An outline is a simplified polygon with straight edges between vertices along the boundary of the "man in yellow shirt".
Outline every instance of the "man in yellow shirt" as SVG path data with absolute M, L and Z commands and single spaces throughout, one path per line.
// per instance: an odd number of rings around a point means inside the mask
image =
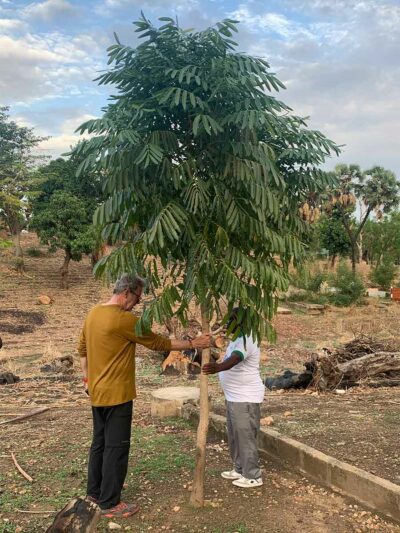
M 150 332 L 142 337 L 135 334 L 135 327 L 138 320 L 130 311 L 139 303 L 145 283 L 143 279 L 126 274 L 116 282 L 112 296 L 108 302 L 95 306 L 87 315 L 81 333 L 78 347 L 85 386 L 91 400 L 93 420 L 93 438 L 89 456 L 87 494 L 90 499 L 98 504 L 106 517 L 129 517 L 138 511 L 138 505 L 125 503 L 120 500 L 122 487 L 127 473 L 130 443 L 133 400 L 136 396 L 135 381 L 135 351 L 137 343 L 156 351 L 183 350 L 194 348 L 205 348 L 210 346 L 211 339 L 209 335 L 200 336 L 192 341 L 171 340 Z

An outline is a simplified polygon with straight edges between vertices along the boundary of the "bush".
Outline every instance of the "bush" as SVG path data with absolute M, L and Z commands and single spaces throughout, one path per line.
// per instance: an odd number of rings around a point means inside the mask
M 360 276 L 352 271 L 346 264 L 340 263 L 335 274 L 330 278 L 330 284 L 337 289 L 338 292 L 331 295 L 330 300 L 334 305 L 343 306 L 347 306 L 361 301 L 365 293 L 365 286 Z
M 31 257 L 42 257 L 45 255 L 39 248 L 33 247 L 31 247 L 26 249 L 26 254 Z
M 326 274 L 322 272 L 318 269 L 314 271 L 312 271 L 306 267 L 302 267 L 296 271 L 291 278 L 291 282 L 295 287 L 299 288 L 316 293 L 319 292 L 321 285 L 327 278 Z
M 373 269 L 370 274 L 370 280 L 380 288 L 384 290 L 389 290 L 397 273 L 397 268 L 391 258 L 385 258 L 384 261 Z

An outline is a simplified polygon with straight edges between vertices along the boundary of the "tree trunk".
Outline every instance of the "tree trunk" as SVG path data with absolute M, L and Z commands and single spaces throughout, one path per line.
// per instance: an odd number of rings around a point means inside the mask
M 196 454 L 196 463 L 194 472 L 193 489 L 190 498 L 190 504 L 196 507 L 200 507 L 204 505 L 204 480 L 206 452 L 206 444 L 209 422 L 208 380 L 207 375 L 200 373 L 200 417 L 197 431 Z M 208 317 L 205 306 L 201 306 L 202 326 L 202 333 L 207 334 L 211 331 Z M 202 365 L 209 363 L 210 359 L 210 349 L 202 349 Z
M 357 242 L 358 252 L 358 263 L 360 263 L 362 259 L 363 255 L 363 235 L 361 231 Z
M 97 505 L 85 499 L 78 498 L 69 502 L 57 515 L 53 523 L 46 531 L 46 533 L 65 533 L 69 532 L 80 533 L 93 533 L 96 531 L 96 527 L 101 517 L 101 510 Z
M 356 243 L 352 241 L 351 244 L 351 255 L 352 271 L 355 275 L 356 271 L 356 260 L 357 256 L 356 247 Z
M 19 258 L 21 258 L 23 257 L 23 253 L 20 241 L 20 235 L 21 235 L 20 231 L 16 230 L 15 232 L 12 232 L 12 239 L 14 244 L 15 252 L 15 256 Z
M 334 268 L 336 260 L 336 254 L 332 254 L 331 259 L 331 263 L 330 265 L 332 269 Z
M 63 265 L 60 270 L 61 276 L 61 288 L 64 289 L 68 289 L 68 269 L 71 258 L 71 252 L 68 250 L 65 251 L 65 256 Z

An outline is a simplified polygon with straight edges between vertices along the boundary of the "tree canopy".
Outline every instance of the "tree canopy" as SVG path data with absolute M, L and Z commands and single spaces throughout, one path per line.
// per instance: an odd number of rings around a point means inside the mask
M 83 254 L 88 254 L 94 251 L 98 237 L 92 225 L 92 219 L 95 208 L 99 202 L 101 193 L 98 179 L 95 174 L 88 172 L 82 173 L 79 179 L 76 174 L 79 162 L 74 156 L 68 159 L 59 158 L 50 162 L 47 166 L 41 169 L 41 175 L 43 179 L 38 196 L 34 202 L 32 219 L 30 227 L 36 230 L 42 243 L 49 245 L 51 251 L 59 249 L 65 250 L 65 259 L 61 271 L 61 286 L 67 288 L 68 267 L 70 260 L 80 261 Z
M 30 209 L 30 200 L 34 196 L 42 177 L 37 171 L 38 165 L 43 162 L 43 156 L 38 155 L 33 152 L 39 143 L 46 138 L 35 135 L 33 128 L 21 127 L 15 122 L 9 120 L 8 107 L 0 107 L 0 218 L 5 224 L 13 238 L 17 256 L 22 256 L 22 250 L 20 244 L 20 231 L 27 225 Z
M 329 182 L 319 167 L 330 154 L 339 152 L 338 147 L 319 132 L 308 129 L 305 120 L 291 113 L 290 108 L 271 94 L 285 88 L 265 60 L 238 52 L 232 37 L 237 30 L 237 21 L 225 20 L 202 32 L 182 30 L 173 19 L 163 17 L 158 28 L 143 16 L 135 25 L 144 42 L 135 49 L 118 41 L 108 49 L 110 70 L 99 77 L 99 83 L 115 86 L 115 92 L 101 119 L 87 121 L 79 130 L 92 134 L 92 138 L 77 148 L 76 154 L 85 157 L 80 170 L 94 169 L 101 175 L 106 200 L 96 211 L 95 223 L 102 225 L 104 238 L 125 242 L 97 265 L 96 273 L 114 277 L 124 271 L 131 270 L 144 274 L 159 292 L 157 298 L 145 310 L 140 325 L 147 327 L 155 320 L 162 322 L 175 312 L 184 321 L 192 298 L 200 303 L 210 318 L 224 300 L 229 310 L 238 303 L 243 310 L 242 330 L 259 338 L 272 332 L 269 322 L 275 310 L 275 294 L 287 286 L 287 266 L 291 260 L 297 261 L 302 255 L 302 240 L 307 224 L 299 217 L 298 208 L 310 192 L 323 190 Z M 161 273 L 154 258 L 161 258 L 163 268 Z

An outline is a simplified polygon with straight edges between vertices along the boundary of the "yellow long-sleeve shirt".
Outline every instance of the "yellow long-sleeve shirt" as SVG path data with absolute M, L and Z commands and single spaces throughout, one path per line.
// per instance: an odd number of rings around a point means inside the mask
M 127 311 L 123 311 L 118 305 L 97 305 L 88 313 L 81 332 L 78 349 L 79 355 L 87 358 L 89 395 L 93 406 L 109 406 L 121 404 L 136 398 L 135 377 L 135 352 L 137 343 L 156 351 L 169 351 L 171 347 L 171 341 L 164 337 L 151 333 L 144 336 L 136 336 L 135 327 L 138 318 Z

